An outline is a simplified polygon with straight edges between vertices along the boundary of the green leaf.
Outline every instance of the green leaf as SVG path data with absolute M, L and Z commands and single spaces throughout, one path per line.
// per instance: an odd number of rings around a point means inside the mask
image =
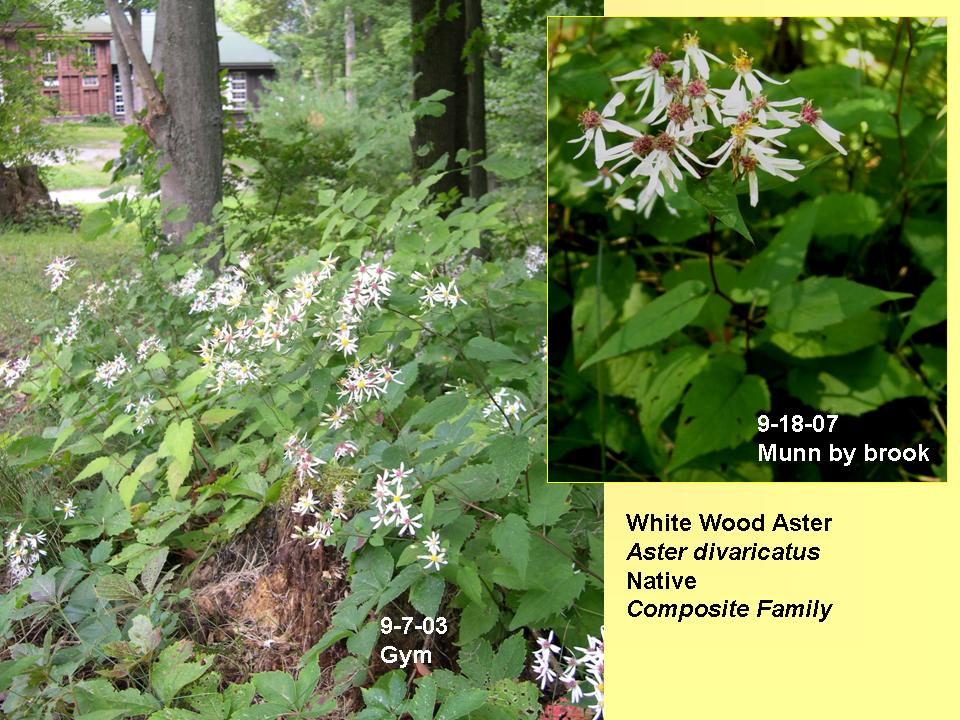
M 908 323 L 899 341 L 899 346 L 903 346 L 914 334 L 926 328 L 940 324 L 946 320 L 947 304 L 947 288 L 945 279 L 941 278 L 933 281 L 919 297 L 910 316 Z
M 223 423 L 239 414 L 242 410 L 234 408 L 213 408 L 204 412 L 201 416 L 200 423 L 205 426 L 215 426 Z
M 534 168 L 530 162 L 504 152 L 496 152 L 491 155 L 477 164 L 485 168 L 489 171 L 505 180 L 515 180 L 530 174 Z
M 660 426 L 678 405 L 688 385 L 707 365 L 709 358 L 707 350 L 699 345 L 683 345 L 658 358 L 655 371 L 644 393 L 636 398 L 640 408 L 640 426 L 645 437 L 651 443 L 657 438 Z
M 419 681 L 416 693 L 412 699 L 408 700 L 405 704 L 405 711 L 410 715 L 413 720 L 433 720 L 437 697 L 437 686 L 436 681 L 430 674 Z
M 442 704 L 434 720 L 456 720 L 480 708 L 487 700 L 487 691 L 480 689 L 469 689 L 457 692 L 449 697 Z
M 798 334 L 782 332 L 772 332 L 766 341 L 795 358 L 807 359 L 848 354 L 883 342 L 887 334 L 887 315 L 871 311 L 816 331 Z
M 796 280 L 802 272 L 818 213 L 819 206 L 814 202 L 808 202 L 786 215 L 783 228 L 777 233 L 766 248 L 752 258 L 740 273 L 730 293 L 735 301 L 744 303 L 756 300 L 758 305 L 764 306 L 769 303 L 770 293 L 780 287 Z
M 598 349 L 608 330 L 617 324 L 624 306 L 635 291 L 640 299 L 644 299 L 641 286 L 635 283 L 636 265 L 629 256 L 622 257 L 605 255 L 601 257 L 594 257 L 578 278 L 572 317 L 573 341 L 575 362 L 579 364 Z
M 72 482 L 77 483 L 89 477 L 103 472 L 111 464 L 111 458 L 108 456 L 100 456 L 89 462 L 81 472 L 75 476 Z
M 416 412 L 412 418 L 408 421 L 407 426 L 411 428 L 422 426 L 431 426 L 436 425 L 443 421 L 449 421 L 458 416 L 467 407 L 467 398 L 463 393 L 457 392 L 439 396 Z
M 489 632 L 497 623 L 499 615 L 489 604 L 483 604 L 469 603 L 460 616 L 458 643 L 462 645 L 470 642 Z
M 281 671 L 269 671 L 254 674 L 251 679 L 257 691 L 267 703 L 271 703 L 292 711 L 297 709 L 297 692 L 295 680 L 289 673 Z
M 502 642 L 489 669 L 490 681 L 495 682 L 500 680 L 517 678 L 523 671 L 526 658 L 526 643 L 522 633 L 518 632 Z
M 800 333 L 827 327 L 863 313 L 887 301 L 910 297 L 909 294 L 886 291 L 838 277 L 814 277 L 782 287 L 772 293 L 768 313 L 766 317 L 768 325 L 776 329 L 794 333 Z
M 464 353 L 468 358 L 484 362 L 501 361 L 515 361 L 520 362 L 521 358 L 509 347 L 501 343 L 482 335 L 472 338 L 464 347 Z
M 151 453 L 142 459 L 135 470 L 120 481 L 118 488 L 118 492 L 122 501 L 129 511 L 132 501 L 140 481 L 144 476 L 156 469 L 157 465 L 158 453 Z
M 164 437 L 157 454 L 160 458 L 171 458 L 167 470 L 167 480 L 171 497 L 175 498 L 180 487 L 192 468 L 193 460 L 192 452 L 194 436 L 194 430 L 192 420 L 188 418 L 178 423 L 173 421 L 167 426 Z
M 688 181 L 686 184 L 689 195 L 706 210 L 709 214 L 714 216 L 724 225 L 738 233 L 751 242 L 754 242 L 740 212 L 738 198 L 732 178 L 724 174 L 714 173 L 698 181 Z
M 920 381 L 894 356 L 877 347 L 859 353 L 821 361 L 816 368 L 793 369 L 789 374 L 787 385 L 790 393 L 812 407 L 828 412 L 857 416 L 876 409 L 889 402 L 907 397 L 927 395 L 927 391 Z
M 572 488 L 569 483 L 559 483 L 540 482 L 531 484 L 531 498 L 527 514 L 527 519 L 531 526 L 537 528 L 554 524 L 570 507 L 568 497 Z
M 865 237 L 876 231 L 882 222 L 879 205 L 873 197 L 854 192 L 831 193 L 821 197 L 819 201 L 820 207 L 815 230 L 817 237 L 853 236 L 859 238 Z
M 119 433 L 129 434 L 133 434 L 134 430 L 133 425 L 133 419 L 130 415 L 124 414 L 117 416 L 108 428 L 103 434 L 103 439 L 105 440 Z M 53 451 L 56 452 L 56 445 Z
M 409 599 L 414 608 L 422 615 L 426 617 L 437 617 L 444 592 L 445 584 L 443 578 L 434 574 L 422 576 L 412 587 L 409 594 Z
M 517 571 L 521 577 L 525 576 L 530 554 L 530 530 L 525 520 L 516 514 L 511 513 L 495 524 L 491 534 L 495 546 L 500 553 Z
M 194 655 L 192 642 L 188 640 L 180 640 L 169 646 L 162 651 L 150 671 L 152 687 L 157 696 L 164 705 L 169 705 L 182 689 L 202 676 L 209 668 L 206 658 L 201 657 L 200 662 L 188 662 Z
M 638 311 L 592 356 L 583 363 L 582 370 L 602 360 L 622 355 L 651 345 L 665 339 L 690 323 L 697 317 L 709 295 L 705 285 L 697 281 L 687 281 L 670 290 Z
M 108 208 L 102 207 L 89 213 L 83 218 L 79 229 L 81 237 L 86 241 L 91 241 L 96 239 L 111 229 L 113 223 L 113 219 Z
M 144 368 L 147 370 L 159 369 L 169 367 L 170 363 L 169 357 L 163 352 L 157 352 L 145 363 Z
M 697 457 L 716 450 L 734 447 L 750 439 L 757 432 L 756 417 L 759 412 L 769 409 L 770 397 L 766 382 L 759 375 L 746 375 L 744 358 L 734 355 L 723 355 L 714 359 L 692 382 L 684 398 L 677 431 L 675 447 L 668 469 L 675 470 Z
M 566 581 L 554 588 L 547 590 L 532 590 L 524 593 L 508 628 L 511 632 L 525 626 L 538 627 L 554 615 L 563 611 L 572 605 L 582 592 L 585 584 L 584 573 L 571 575 Z

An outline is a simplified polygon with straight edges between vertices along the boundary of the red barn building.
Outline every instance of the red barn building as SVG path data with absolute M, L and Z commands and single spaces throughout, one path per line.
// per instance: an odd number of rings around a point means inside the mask
M 112 30 L 108 16 L 98 16 L 67 28 L 68 38 L 79 40 L 79 49 L 60 55 L 54 52 L 45 52 L 42 58 L 42 92 L 57 102 L 59 118 L 76 118 L 107 113 L 121 120 L 125 111 L 116 63 L 116 52 L 112 42 Z M 244 113 L 257 107 L 264 80 L 274 78 L 280 57 L 223 24 L 218 22 L 220 69 L 227 71 L 226 110 L 238 113 Z M 152 51 L 156 16 L 145 12 L 142 18 L 143 46 L 149 61 Z

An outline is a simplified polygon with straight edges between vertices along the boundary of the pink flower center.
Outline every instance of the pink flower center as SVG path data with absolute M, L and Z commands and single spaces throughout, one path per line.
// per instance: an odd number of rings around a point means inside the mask
M 740 163 L 743 171 L 748 173 L 755 171 L 758 164 L 757 160 L 754 156 L 750 155 L 745 155 L 740 158 Z
M 683 82 L 681 77 L 677 75 L 673 75 L 665 80 L 665 88 L 672 94 L 678 94 L 683 92 Z
M 602 119 L 600 113 L 594 110 L 584 110 L 579 116 L 579 123 L 584 130 L 595 129 L 601 125 Z
M 801 122 L 812 125 L 816 123 L 819 118 L 820 112 L 814 109 L 811 103 L 807 103 L 803 107 L 799 114 L 799 118 Z
M 676 139 L 664 131 L 654 138 L 653 143 L 655 149 L 664 152 L 672 152 L 676 144 Z
M 693 98 L 701 98 L 706 94 L 708 87 L 706 82 L 699 78 L 691 81 L 688 85 L 686 89 L 688 95 Z
M 668 107 L 667 114 L 670 120 L 676 124 L 681 125 L 686 121 L 691 118 L 692 114 L 690 107 L 680 102 L 675 102 Z
M 750 124 L 753 120 L 753 115 L 749 112 L 743 112 L 738 115 L 737 120 L 737 124 L 746 126 Z
M 755 111 L 765 108 L 767 106 L 768 100 L 765 95 L 760 95 L 753 98 L 751 102 L 751 108 Z
M 658 69 L 669 60 L 669 54 L 662 52 L 659 46 L 656 46 L 649 60 L 649 65 L 656 69 Z
M 644 135 L 635 139 L 632 144 L 632 152 L 639 157 L 644 157 L 650 153 L 654 148 L 655 141 L 652 135 Z

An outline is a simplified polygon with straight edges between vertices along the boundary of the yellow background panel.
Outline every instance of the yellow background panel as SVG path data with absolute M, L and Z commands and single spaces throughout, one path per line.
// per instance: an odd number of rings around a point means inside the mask
M 606 717 L 612 720 L 646 717 L 685 718 L 871 718 L 960 718 L 960 694 L 956 682 L 960 656 L 960 478 L 944 484 L 609 484 L 606 488 Z M 823 557 L 815 562 L 625 561 L 632 542 L 694 546 L 711 541 L 721 544 L 795 544 L 820 546 Z M 742 2 L 729 7 L 742 14 L 864 15 L 948 15 L 948 44 L 955 45 L 956 31 L 944 4 L 806 3 L 792 7 Z M 702 533 L 696 518 L 700 512 L 753 516 L 765 512 L 769 525 L 777 513 L 833 517 L 829 533 Z M 647 602 L 719 602 L 732 599 L 751 603 L 750 619 L 630 619 L 625 612 L 628 601 L 636 597 Z M 755 618 L 756 603 L 762 598 L 795 602 L 817 599 L 834 603 L 828 620 Z M 696 575 L 699 584 L 695 591 L 626 591 L 626 570 Z M 695 529 L 688 533 L 628 532 L 625 512 L 675 513 L 693 518 Z M 717 15 L 716 3 L 670 2 L 670 16 Z M 654 3 L 606 2 L 606 15 L 648 15 Z M 952 349 L 957 315 L 958 287 L 949 283 L 948 347 Z M 955 96 L 957 54 L 949 53 L 949 92 Z M 949 214 L 949 245 L 954 246 L 958 228 L 957 213 Z M 954 391 L 949 392 L 948 423 L 958 421 Z M 947 253 L 950 277 L 957 271 L 957 251 L 952 246 Z M 950 174 L 956 175 L 956 153 L 948 142 Z M 948 114 L 948 138 L 956 135 L 956 118 Z M 960 357 L 951 351 L 951 368 Z M 957 190 L 950 185 L 951 207 Z

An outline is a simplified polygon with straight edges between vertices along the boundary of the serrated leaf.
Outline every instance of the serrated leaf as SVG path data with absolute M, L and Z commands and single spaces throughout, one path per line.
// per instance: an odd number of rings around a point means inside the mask
M 871 311 L 819 330 L 798 334 L 782 332 L 772 332 L 766 341 L 795 358 L 808 359 L 849 354 L 880 343 L 886 338 L 887 315 Z
M 73 483 L 77 483 L 87 478 L 100 473 L 110 466 L 111 460 L 110 456 L 101 456 L 90 461 L 80 473 L 73 478 Z
M 495 546 L 500 553 L 517 571 L 521 577 L 525 576 L 530 554 L 530 530 L 525 520 L 516 514 L 511 513 L 495 524 L 491 534 Z
M 521 358 L 509 347 L 501 343 L 484 336 L 476 336 L 464 345 L 464 354 L 469 358 L 483 362 L 504 361 L 521 361 Z
M 752 258 L 739 274 L 730 294 L 736 302 L 749 302 L 756 300 L 758 305 L 764 306 L 769 303 L 770 293 L 780 287 L 794 281 L 802 272 L 818 214 L 819 206 L 814 202 L 808 202 L 786 215 L 783 228 L 777 233 L 766 248 Z
M 743 357 L 732 355 L 723 355 L 712 360 L 708 366 L 694 378 L 684 398 L 677 431 L 675 448 L 667 470 L 673 470 L 704 454 L 717 450 L 734 447 L 750 439 L 757 432 L 756 415 L 770 408 L 770 397 L 766 382 L 759 376 L 746 374 Z
M 442 395 L 436 398 L 416 412 L 406 425 L 412 428 L 422 426 L 430 426 L 438 424 L 442 421 L 448 421 L 453 419 L 457 416 L 466 408 L 467 402 L 466 396 L 458 391 L 448 394 Z
M 812 407 L 828 412 L 857 416 L 876 409 L 889 402 L 907 397 L 924 396 L 928 392 L 921 382 L 894 356 L 886 352 L 882 348 L 876 347 L 859 353 L 821 361 L 816 368 L 794 369 L 789 373 L 787 385 L 790 393 Z
M 615 357 L 647 347 L 668 337 L 693 321 L 700 312 L 709 295 L 705 285 L 697 281 L 687 281 L 668 291 L 642 308 L 634 315 L 593 355 L 581 365 L 582 370 L 602 360 Z
M 766 321 L 772 328 L 794 333 L 801 333 L 826 327 L 863 313 L 887 301 L 910 297 L 910 294 L 886 291 L 838 277 L 812 277 L 797 283 L 784 286 L 772 293 Z
M 721 223 L 741 235 L 752 243 L 753 239 L 740 213 L 738 198 L 732 179 L 729 175 L 714 173 L 698 181 L 688 181 L 686 184 L 689 195 L 711 215 L 715 216 Z
M 235 408 L 211 408 L 203 413 L 200 418 L 200 423 L 205 426 L 213 426 L 221 424 L 234 417 L 242 411 Z
M 940 324 L 946 320 L 947 306 L 947 288 L 945 279 L 940 278 L 933 281 L 919 297 L 912 311 L 907 325 L 899 341 L 900 346 L 904 345 L 914 334 L 924 329 Z
M 169 705 L 185 687 L 199 678 L 209 669 L 209 665 L 201 657 L 201 662 L 188 662 L 193 656 L 193 642 L 186 640 L 181 640 L 165 648 L 158 657 L 150 672 L 152 687 L 157 696 L 164 705 Z
M 422 577 L 411 587 L 409 595 L 410 602 L 419 613 L 426 617 L 437 617 L 445 588 L 444 578 L 434 574 L 429 574 Z
M 169 423 L 166 429 L 163 440 L 157 452 L 158 457 L 170 459 L 167 469 L 167 476 L 168 486 L 171 497 L 175 498 L 178 491 L 191 469 L 193 463 L 192 452 L 194 436 L 193 422 L 189 417 L 182 421 Z
M 508 629 L 512 631 L 524 627 L 539 627 L 552 616 L 563 611 L 572 605 L 582 592 L 585 584 L 584 574 L 571 574 L 566 581 L 556 587 L 549 590 L 532 590 L 524 593 L 519 603 L 515 614 L 510 623 Z
M 442 704 L 434 720 L 456 720 L 480 708 L 485 703 L 488 691 L 480 689 L 469 689 L 457 692 L 446 699 Z

